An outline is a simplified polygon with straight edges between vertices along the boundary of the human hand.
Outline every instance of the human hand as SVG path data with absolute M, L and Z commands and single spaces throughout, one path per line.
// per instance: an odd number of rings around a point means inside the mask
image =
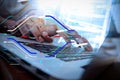
M 22 34 L 25 35 L 29 32 L 30 32 L 34 35 L 35 39 L 39 42 L 52 42 L 53 39 L 50 37 L 53 36 L 56 34 L 56 30 L 58 29 L 56 25 L 51 23 L 47 24 L 45 23 L 44 19 L 40 18 L 30 18 L 24 25 L 23 24 L 21 28 L 19 28 Z
M 81 44 L 84 48 L 86 52 L 87 50 L 89 52 L 93 50 L 92 47 L 87 39 L 81 36 L 77 33 L 78 32 L 74 30 L 64 31 L 58 30 L 57 33 L 64 38 L 66 42 L 71 42 L 71 40 L 75 40 L 76 43 L 81 46 Z

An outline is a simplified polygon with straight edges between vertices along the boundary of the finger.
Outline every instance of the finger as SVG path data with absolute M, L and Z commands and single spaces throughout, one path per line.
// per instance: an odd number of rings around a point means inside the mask
M 78 44 L 84 42 L 81 40 L 81 36 L 75 31 L 74 31 L 72 32 L 71 33 L 71 34 L 76 42 Z
M 63 31 L 61 31 L 57 30 L 56 32 L 62 37 L 63 37 L 66 42 L 71 42 L 71 40 L 70 40 L 68 35 Z
M 35 23 L 40 23 L 38 24 L 44 25 L 45 23 L 44 19 L 42 18 L 31 18 L 30 20 Z
M 46 30 L 45 30 L 48 34 L 49 36 L 53 36 L 57 34 L 56 32 L 57 30 L 56 26 L 57 27 L 56 25 L 48 25 L 50 26 L 45 26 L 46 28 Z
M 36 40 L 39 42 L 44 42 L 44 39 L 40 36 L 35 38 L 37 39 Z
M 88 43 L 85 47 L 84 45 L 85 50 L 89 52 L 94 50 L 92 48 L 92 47 L 89 42 L 88 40 L 83 37 L 82 38 L 82 39 L 84 43 Z
M 93 50 L 92 46 L 88 43 L 89 44 L 84 46 L 85 51 L 89 52 L 93 51 Z
M 59 33 L 61 37 L 63 37 L 64 38 L 66 42 L 71 42 L 71 41 L 66 33 Z
M 37 37 L 41 36 L 40 30 L 39 29 L 36 24 L 32 24 L 34 25 L 29 25 L 27 26 L 31 29 L 30 30 L 35 37 Z M 32 27 L 31 28 L 31 26 L 32 26 Z
M 54 40 L 50 37 L 49 37 L 47 32 L 42 32 L 42 36 L 46 42 L 52 42 Z

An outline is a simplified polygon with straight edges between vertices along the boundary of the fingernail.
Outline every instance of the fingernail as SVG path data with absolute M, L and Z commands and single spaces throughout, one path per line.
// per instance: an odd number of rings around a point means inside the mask
M 83 43 L 84 41 L 80 38 L 76 38 L 76 39 L 79 43 Z
M 43 42 L 44 40 L 40 35 L 39 38 L 39 42 Z
M 44 36 L 48 36 L 48 33 L 46 32 L 42 32 L 43 37 Z

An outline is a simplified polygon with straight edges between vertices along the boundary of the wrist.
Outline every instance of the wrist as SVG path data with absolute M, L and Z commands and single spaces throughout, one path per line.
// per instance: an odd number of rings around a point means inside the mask
M 3 22 L 4 18 L 0 16 L 0 25 L 4 23 Z

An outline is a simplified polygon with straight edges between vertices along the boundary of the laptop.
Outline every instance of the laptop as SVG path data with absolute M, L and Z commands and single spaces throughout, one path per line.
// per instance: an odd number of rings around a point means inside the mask
M 21 66 L 39 78 L 43 80 L 48 80 L 50 76 L 51 76 L 57 79 L 79 79 L 81 74 L 84 72 L 84 69 L 82 68 L 81 67 L 87 64 L 91 61 L 92 58 L 91 57 L 84 59 L 82 59 L 78 57 L 78 59 L 76 60 L 70 57 L 69 59 L 66 59 L 60 55 L 61 56 L 55 57 L 49 57 L 49 54 L 51 50 L 50 51 L 49 48 L 45 48 L 48 47 L 46 46 L 51 47 L 50 49 L 57 49 L 59 47 L 56 45 L 45 43 L 39 43 L 33 40 L 30 40 L 22 39 L 18 37 L 13 36 L 9 34 L 4 33 L 0 33 L 0 38 L 1 36 L 0 43 L 0 52 L 1 52 L 0 56 L 2 57 L 9 62 L 10 65 L 19 65 Z M 74 71 L 75 73 L 75 74 L 73 73 Z M 82 57 L 84 58 L 84 56 Z M 66 58 L 66 55 L 65 56 Z

